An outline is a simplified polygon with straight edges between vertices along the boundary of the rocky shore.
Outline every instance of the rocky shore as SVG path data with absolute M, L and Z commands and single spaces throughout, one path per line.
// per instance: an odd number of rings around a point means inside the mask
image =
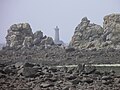
M 56 45 L 51 37 L 45 35 L 44 36 L 42 31 L 36 31 L 34 34 L 29 24 L 27 23 L 22 23 L 11 25 L 8 31 L 6 38 L 6 46 L 4 46 L 0 52 L 0 90 L 120 90 L 120 74 L 115 74 L 117 73 L 113 70 L 104 72 L 101 72 L 94 67 L 89 64 L 120 64 L 120 14 L 111 14 L 104 17 L 103 28 L 99 25 L 91 23 L 90 22 L 86 17 L 83 18 L 80 23 L 75 29 L 75 31 L 70 43 L 67 47 L 63 45 Z M 79 65 L 76 67 L 56 67 L 60 65 L 62 66 L 65 65 Z
M 78 67 L 74 68 L 73 67 L 69 68 L 65 67 L 59 68 L 55 67 L 45 66 L 34 63 L 35 64 L 30 63 L 26 63 L 18 62 L 12 65 L 0 64 L 0 90 L 119 90 L 120 88 L 120 76 L 115 74 L 115 72 L 113 71 L 106 72 L 102 73 L 95 69 L 97 68 L 94 67 L 90 67 L 92 66 L 85 67 L 84 64 L 79 64 Z

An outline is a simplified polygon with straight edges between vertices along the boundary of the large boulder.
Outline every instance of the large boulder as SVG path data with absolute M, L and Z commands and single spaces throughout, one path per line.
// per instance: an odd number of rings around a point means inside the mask
M 39 31 L 36 31 L 34 34 L 34 42 L 33 40 L 34 45 L 39 45 L 41 41 L 43 38 L 43 32 Z
M 109 48 L 120 49 L 120 14 L 109 14 L 111 15 L 107 15 L 104 17 L 103 28 L 99 25 L 93 24 L 90 23 L 90 20 L 87 19 L 87 17 L 84 17 L 81 21 L 81 22 L 75 29 L 75 30 L 74 34 L 70 43 L 70 46 L 72 46 L 76 48 L 85 49 L 99 49 L 103 48 L 101 49 L 107 48 L 107 49 Z
M 111 15 L 106 15 L 104 18 L 103 26 L 104 30 L 104 34 L 102 35 L 101 40 L 104 41 L 102 42 L 106 44 L 106 47 L 110 47 L 118 49 L 120 49 L 120 14 L 109 14 Z M 105 45 L 103 44 L 102 44 L 103 46 Z
M 26 37 L 30 37 L 33 38 L 33 35 L 32 30 L 29 24 L 27 23 L 18 23 L 20 24 L 15 24 L 11 26 L 8 30 L 8 35 L 7 33 L 6 39 L 7 43 L 6 43 L 8 47 L 15 48 L 18 46 L 21 46 L 23 44 L 24 40 Z
M 90 48 L 95 47 L 95 44 L 100 38 L 103 33 L 103 28 L 99 25 L 90 23 L 90 20 L 87 19 L 87 17 L 84 17 L 81 21 L 81 22 L 75 29 L 75 30 L 74 34 L 70 43 L 70 46 L 72 46 L 76 48 L 82 48 L 80 49 L 85 48 Z
M 20 24 L 15 24 L 9 27 L 11 28 L 8 29 L 8 33 L 6 37 L 6 43 L 7 41 L 6 46 L 6 48 L 9 49 L 18 49 L 16 50 L 21 49 L 25 50 L 23 49 L 27 48 L 30 48 L 34 46 L 47 45 L 45 44 L 49 45 L 53 45 L 54 43 L 52 38 L 51 37 L 43 36 L 43 32 L 41 31 L 37 31 L 33 34 L 32 30 L 29 24 L 27 23 L 18 23 Z
M 54 43 L 53 39 L 51 37 L 48 37 L 44 38 L 41 42 L 41 44 L 45 45 L 43 44 L 48 45 L 53 45 Z

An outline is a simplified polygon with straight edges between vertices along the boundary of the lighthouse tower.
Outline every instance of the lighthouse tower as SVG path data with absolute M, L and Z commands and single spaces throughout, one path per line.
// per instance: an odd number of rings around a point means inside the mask
M 55 40 L 54 38 L 55 43 L 59 42 L 59 30 L 58 26 L 56 26 L 55 31 Z
M 54 43 L 60 45 L 64 44 L 62 43 L 64 42 L 59 39 L 59 29 L 57 25 L 54 30 L 55 30 L 55 34 Z

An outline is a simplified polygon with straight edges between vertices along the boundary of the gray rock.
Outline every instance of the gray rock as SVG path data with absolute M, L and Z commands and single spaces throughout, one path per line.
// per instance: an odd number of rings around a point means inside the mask
M 54 85 L 51 83 L 42 83 L 41 86 L 43 88 L 53 87 Z
M 96 70 L 97 69 L 93 66 L 86 66 L 85 69 L 85 74 L 91 74 L 95 72 Z
M 32 46 L 33 45 L 33 41 L 32 37 L 25 37 L 24 41 L 23 42 L 23 47 L 28 47 L 28 48 Z
M 1 74 L 0 72 L 0 80 L 2 78 L 6 78 L 7 76 L 5 74 Z
M 23 67 L 23 63 L 21 62 L 17 62 L 15 65 L 16 68 L 22 68 Z
M 8 33 L 6 37 L 7 45 L 7 46 L 16 48 L 17 46 L 22 45 L 25 38 L 26 37 L 33 37 L 32 29 L 31 28 L 29 24 L 27 23 L 18 23 L 20 24 L 15 24 L 11 26 L 8 30 Z
M 25 62 L 24 67 L 31 67 L 36 66 L 32 63 L 26 63 Z
M 37 38 L 42 39 L 43 37 L 43 32 L 39 31 L 36 31 L 34 34 L 34 39 Z
M 23 76 L 28 77 L 36 77 L 37 73 L 38 70 L 35 68 L 28 67 L 24 67 L 23 72 L 22 71 Z
M 114 48 L 119 49 L 120 39 L 119 40 L 120 36 L 120 14 L 109 14 L 111 15 L 106 15 L 104 18 L 103 26 L 104 30 L 104 37 L 106 43 L 108 41 L 111 42 L 108 46 L 112 48 Z
M 90 22 L 85 16 L 81 21 L 81 22 L 75 29 L 75 31 L 70 43 L 70 46 L 72 46 L 76 48 L 83 49 L 90 49 L 94 48 L 98 49 L 105 48 L 111 48 L 120 49 L 120 14 L 109 14 L 111 15 L 107 15 L 104 17 L 103 28 L 99 25 L 90 23 Z
M 72 74 L 73 75 L 69 75 L 65 77 L 67 78 L 65 79 L 72 80 L 76 78 L 76 76 Z
M 111 80 L 113 78 L 110 76 L 104 76 L 103 75 L 102 80 Z
M 84 17 L 81 21 L 81 22 L 76 28 L 74 34 L 70 43 L 70 46 L 72 46 L 76 48 L 82 48 L 80 49 L 85 48 L 92 48 L 90 47 L 85 47 L 88 46 L 88 43 L 93 42 L 94 42 L 99 39 L 103 32 L 103 28 L 99 25 L 89 23 L 91 22 L 86 18 L 88 17 Z
M 39 31 L 37 31 L 33 34 L 32 30 L 29 24 L 27 23 L 18 23 L 20 24 L 15 24 L 11 26 L 10 27 L 8 30 L 7 37 L 6 35 L 6 40 L 7 44 L 6 42 L 6 47 L 13 49 L 17 49 L 15 50 L 21 49 L 30 48 L 34 46 L 46 45 L 53 45 L 54 43 L 52 38 L 51 37 L 43 36 L 43 32 Z
M 34 45 L 40 45 L 41 41 L 43 38 L 43 32 L 39 31 L 36 31 L 34 34 L 34 42 L 33 40 Z
M 113 81 L 111 80 L 102 80 L 102 83 L 106 85 L 112 84 Z
M 61 89 L 63 90 L 69 90 L 70 87 L 68 86 L 66 86 Z
M 93 83 L 93 79 L 88 77 L 84 77 L 82 81 L 88 83 L 88 84 Z
M 36 77 L 37 75 L 37 73 L 39 68 L 35 68 L 35 65 L 30 63 L 25 63 L 23 67 L 22 75 L 26 77 Z
M 47 37 L 44 39 L 42 39 L 41 44 L 44 45 L 53 45 L 54 43 L 53 39 L 51 37 Z
M 66 52 L 70 52 L 75 51 L 75 48 L 73 47 L 69 47 L 65 48 L 65 50 Z

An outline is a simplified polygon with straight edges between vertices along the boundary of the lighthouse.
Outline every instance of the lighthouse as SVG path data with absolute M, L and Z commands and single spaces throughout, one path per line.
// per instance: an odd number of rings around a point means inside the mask
M 55 38 L 54 39 L 55 43 L 59 42 L 59 29 L 57 25 L 55 28 Z
M 62 45 L 63 43 L 64 42 L 59 39 L 59 29 L 57 25 L 54 30 L 55 30 L 55 34 L 54 41 L 55 44 Z

